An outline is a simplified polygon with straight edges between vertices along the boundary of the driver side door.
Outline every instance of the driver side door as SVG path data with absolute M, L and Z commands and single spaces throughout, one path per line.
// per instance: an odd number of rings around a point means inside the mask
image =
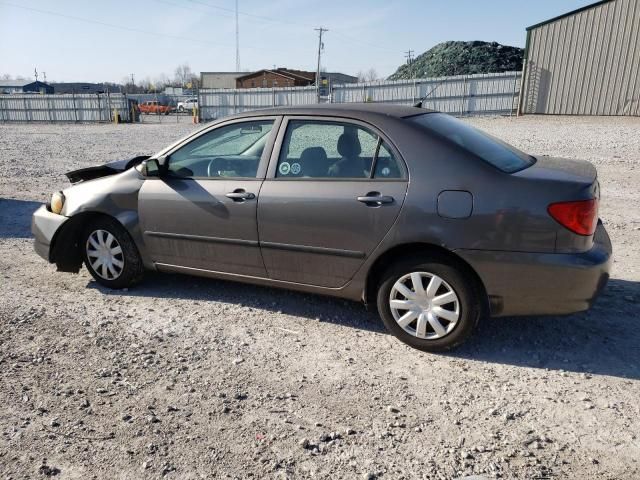
M 139 214 L 143 237 L 150 256 L 160 270 L 189 272 L 193 269 L 259 277 L 267 277 L 259 246 L 256 217 L 258 194 L 266 172 L 266 168 L 280 120 L 276 117 L 262 117 L 228 122 L 188 140 L 169 153 L 163 173 L 160 177 L 146 179 L 139 193 Z

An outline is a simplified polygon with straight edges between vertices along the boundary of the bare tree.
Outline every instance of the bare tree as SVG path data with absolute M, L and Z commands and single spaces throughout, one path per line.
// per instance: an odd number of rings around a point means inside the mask
M 172 82 L 168 75 L 164 73 L 161 73 L 155 77 L 152 83 L 153 85 L 153 89 L 157 92 L 164 90 L 165 86 L 170 86 Z
M 147 76 L 147 77 L 143 79 L 138 81 L 137 84 L 143 91 L 143 92 L 147 92 L 149 91 L 152 84 L 150 77 Z
M 194 75 L 193 74 L 190 67 L 187 63 L 178 66 L 174 71 L 174 76 L 175 84 L 179 86 L 184 87 L 188 83 L 192 81 Z
M 374 68 L 370 68 L 365 74 L 366 81 L 371 82 L 372 82 L 376 81 L 380 79 L 377 72 Z
M 367 82 L 373 82 L 379 80 L 380 80 L 380 78 L 375 68 L 371 68 L 366 71 L 367 72 L 360 70 L 357 74 L 358 82 L 362 83 Z

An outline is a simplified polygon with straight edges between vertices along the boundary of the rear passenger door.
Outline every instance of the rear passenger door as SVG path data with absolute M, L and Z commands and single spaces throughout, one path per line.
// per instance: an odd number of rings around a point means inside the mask
M 267 175 L 260 192 L 258 207 L 258 226 L 261 249 L 268 276 L 274 279 L 333 288 L 339 288 L 347 283 L 389 230 L 400 212 L 407 189 L 407 176 L 404 164 L 397 151 L 381 133 L 370 125 L 346 119 L 309 117 L 290 117 L 285 119 L 272 154 Z

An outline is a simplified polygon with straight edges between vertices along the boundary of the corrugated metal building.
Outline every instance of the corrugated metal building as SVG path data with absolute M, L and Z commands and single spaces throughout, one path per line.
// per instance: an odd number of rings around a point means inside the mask
M 236 79 L 241 76 L 245 75 L 249 72 L 200 72 L 200 87 L 205 89 L 218 88 L 236 88 Z
M 527 37 L 523 70 L 523 82 L 519 102 L 519 113 L 582 115 L 640 115 L 640 0 L 604 0 L 527 28 Z

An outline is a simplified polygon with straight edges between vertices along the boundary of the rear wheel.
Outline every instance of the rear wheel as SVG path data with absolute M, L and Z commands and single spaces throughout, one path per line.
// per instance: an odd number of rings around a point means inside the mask
M 142 279 L 144 272 L 144 267 L 136 246 L 128 233 L 116 220 L 109 218 L 102 218 L 95 221 L 84 231 L 82 244 L 84 261 L 87 268 L 95 280 L 106 287 L 117 289 L 128 287 L 137 283 Z
M 422 262 L 404 261 L 390 267 L 382 276 L 377 295 L 377 305 L 379 313 L 387 329 L 403 342 L 415 348 L 426 351 L 441 351 L 450 349 L 460 344 L 469 337 L 479 320 L 482 310 L 482 306 L 472 280 L 466 277 L 464 273 L 455 267 L 438 259 L 426 259 Z

